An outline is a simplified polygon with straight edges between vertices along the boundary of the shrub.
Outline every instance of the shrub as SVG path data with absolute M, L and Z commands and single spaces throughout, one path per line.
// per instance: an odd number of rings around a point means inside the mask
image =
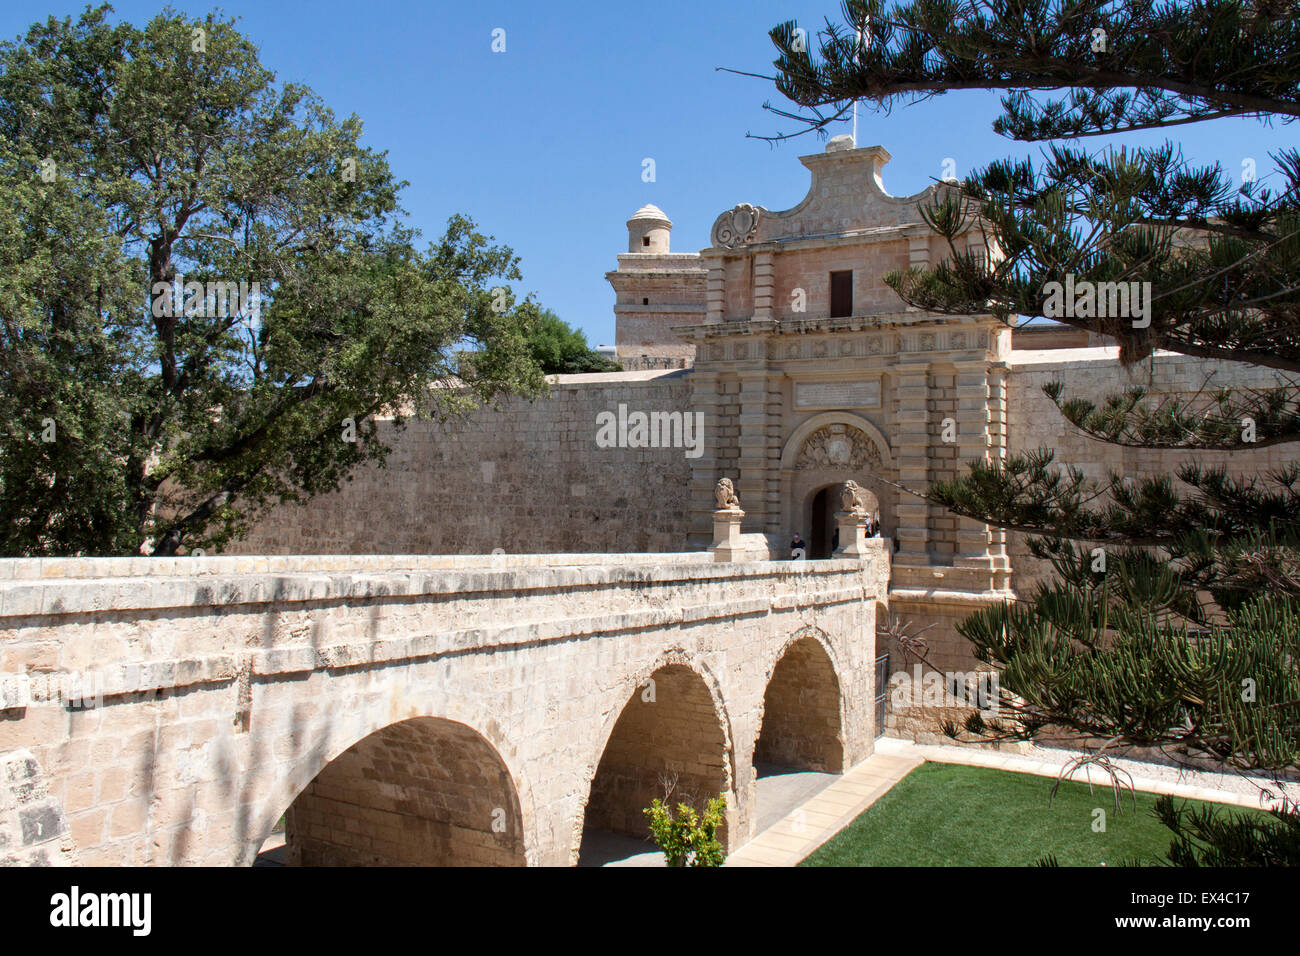
M 726 799 L 720 795 L 707 801 L 702 815 L 687 803 L 678 802 L 675 816 L 665 800 L 655 797 L 650 807 L 642 811 L 648 818 L 652 836 L 664 854 L 669 867 L 700 866 L 720 866 L 725 858 L 725 851 L 716 837 L 716 830 L 723 824 Z

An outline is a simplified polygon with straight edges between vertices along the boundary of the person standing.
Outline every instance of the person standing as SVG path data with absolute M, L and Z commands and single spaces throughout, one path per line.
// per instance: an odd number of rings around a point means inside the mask
M 790 560 L 798 560 L 806 558 L 806 546 L 798 532 L 795 532 L 790 545 Z

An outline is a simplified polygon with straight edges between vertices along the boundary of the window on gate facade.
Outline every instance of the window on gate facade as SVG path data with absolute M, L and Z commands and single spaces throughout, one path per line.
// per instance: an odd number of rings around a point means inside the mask
M 846 317 L 852 315 L 853 304 L 852 299 L 852 271 L 830 272 L 831 301 L 830 317 Z

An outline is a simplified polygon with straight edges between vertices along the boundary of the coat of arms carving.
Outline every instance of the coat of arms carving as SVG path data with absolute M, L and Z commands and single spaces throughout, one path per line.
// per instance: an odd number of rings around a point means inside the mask
M 746 203 L 741 203 L 720 215 L 715 221 L 711 234 L 711 241 L 714 247 L 734 248 L 754 241 L 763 208 Z
M 831 424 L 818 429 L 804 441 L 796 460 L 796 467 L 802 469 L 844 469 L 853 470 L 871 467 L 880 467 L 882 463 L 880 451 L 870 437 L 860 430 L 844 424 Z

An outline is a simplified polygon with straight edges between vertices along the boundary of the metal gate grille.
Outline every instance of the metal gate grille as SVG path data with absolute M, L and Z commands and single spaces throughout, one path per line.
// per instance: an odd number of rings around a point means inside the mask
M 887 706 L 887 691 L 889 672 L 889 655 L 885 654 L 876 658 L 875 677 L 875 716 L 876 720 L 875 733 L 876 738 L 882 736 L 884 732 Z

